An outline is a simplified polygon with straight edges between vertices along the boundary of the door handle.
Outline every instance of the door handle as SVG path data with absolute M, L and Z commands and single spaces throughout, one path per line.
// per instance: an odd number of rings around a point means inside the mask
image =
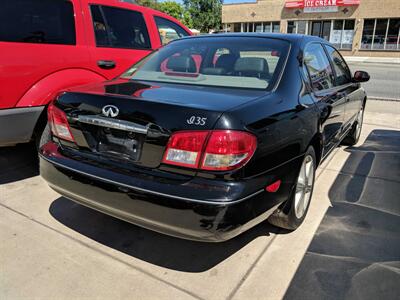
M 112 69 L 116 67 L 116 63 L 114 61 L 110 60 L 100 60 L 96 62 L 98 63 L 97 64 L 100 68 L 105 69 Z

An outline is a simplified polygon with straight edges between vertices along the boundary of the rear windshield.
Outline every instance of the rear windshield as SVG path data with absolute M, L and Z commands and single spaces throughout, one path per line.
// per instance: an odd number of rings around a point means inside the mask
M 276 39 L 259 37 L 213 37 L 211 38 L 197 38 L 175 41 L 155 52 L 128 70 L 122 77 L 136 80 L 211 86 L 263 89 L 271 89 L 279 77 L 291 45 L 285 41 Z

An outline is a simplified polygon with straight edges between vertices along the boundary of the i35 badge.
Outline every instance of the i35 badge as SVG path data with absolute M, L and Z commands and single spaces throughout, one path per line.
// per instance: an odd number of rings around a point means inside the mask
M 119 113 L 119 110 L 116 106 L 112 105 L 107 105 L 102 108 L 102 114 L 107 117 L 113 117 L 111 118 L 117 117 Z

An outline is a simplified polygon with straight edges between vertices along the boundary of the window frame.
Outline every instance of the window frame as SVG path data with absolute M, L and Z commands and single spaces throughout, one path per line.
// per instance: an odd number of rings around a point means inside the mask
M 351 70 L 347 63 L 342 56 L 337 48 L 330 44 L 325 44 L 327 43 L 321 45 L 323 46 L 323 47 L 327 57 L 331 65 L 332 71 L 334 75 L 334 87 L 340 87 L 353 84 L 352 79 L 353 76 L 352 75 Z M 349 71 L 348 76 L 349 74 L 349 82 L 346 83 L 341 85 L 338 84 L 338 76 L 335 68 L 335 64 L 333 60 L 332 60 L 327 48 L 327 47 L 331 47 L 333 49 L 337 52 Z
M 307 76 L 308 83 L 313 93 L 317 95 L 325 93 L 327 91 L 333 90 L 337 88 L 336 83 L 336 75 L 334 69 L 330 60 L 329 56 L 326 51 L 323 43 L 315 41 L 313 41 L 306 44 L 303 49 L 303 58 L 302 63 L 303 67 L 306 71 L 306 78 Z M 314 45 L 312 44 L 316 44 L 321 46 L 323 53 L 325 56 L 328 62 L 330 67 L 331 67 L 333 76 L 332 87 L 328 88 L 329 89 L 317 90 L 315 89 L 312 83 L 310 72 L 309 73 L 308 67 L 304 60 L 305 56 L 304 54 L 309 46 Z
M 182 27 L 178 24 L 164 17 L 157 15 L 153 15 L 153 19 L 157 30 L 158 38 L 159 36 L 160 45 L 162 46 L 166 45 L 162 43 L 162 40 L 161 35 L 159 31 L 159 28 L 157 23 L 157 19 L 162 19 L 163 21 L 167 21 L 168 23 L 172 23 L 174 25 L 178 27 L 184 32 L 188 35 L 184 36 L 186 37 L 191 35 Z M 173 29 L 175 30 L 174 27 Z M 179 34 L 178 31 L 177 33 Z M 182 38 L 181 36 L 180 38 Z
M 141 12 L 133 9 L 128 9 L 114 6 L 98 4 L 92 3 L 94 4 L 89 4 L 89 9 L 91 17 L 92 28 L 92 32 L 94 36 L 95 46 L 97 48 L 123 49 L 126 50 L 154 50 L 153 46 L 151 42 L 151 37 L 149 31 L 149 27 L 147 23 L 145 15 Z M 143 19 L 143 23 L 145 24 L 145 27 L 149 43 L 149 47 L 134 47 L 136 48 L 128 47 L 123 47 L 115 46 L 111 45 L 111 38 L 110 31 L 107 19 L 102 9 L 104 7 L 105 7 L 119 10 L 124 11 L 136 13 L 140 15 Z M 105 46 L 103 45 L 97 45 L 97 41 L 95 32 L 93 15 L 92 11 L 92 7 L 98 7 L 99 11 L 102 16 L 107 33 L 107 39 L 110 41 L 110 45 Z

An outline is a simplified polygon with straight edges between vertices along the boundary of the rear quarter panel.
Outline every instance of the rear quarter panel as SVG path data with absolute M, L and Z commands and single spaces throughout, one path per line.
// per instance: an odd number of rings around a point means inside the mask
M 42 79 L 33 85 L 25 95 L 19 101 L 16 106 L 20 107 L 37 106 L 46 105 L 57 96 L 58 93 L 72 87 L 89 83 L 104 81 L 106 78 L 90 70 L 74 68 L 75 69 L 68 69 L 56 72 Z
M 318 134 L 319 128 L 319 111 L 306 91 L 306 88 L 300 74 L 299 64 L 297 57 L 298 48 L 292 47 L 290 56 L 285 67 L 282 77 L 277 87 L 269 94 L 224 113 L 216 125 L 217 129 L 230 128 L 238 130 L 245 130 L 253 133 L 257 136 L 258 146 L 253 158 L 249 162 L 242 170 L 243 177 L 248 177 L 260 175 L 280 166 L 303 155 L 310 144 L 314 136 Z

